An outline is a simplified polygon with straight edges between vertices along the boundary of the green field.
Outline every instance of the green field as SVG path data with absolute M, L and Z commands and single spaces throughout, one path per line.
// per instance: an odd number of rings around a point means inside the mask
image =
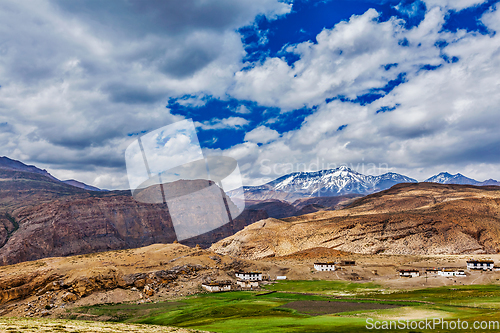
M 114 321 L 173 326 L 220 332 L 372 332 L 378 330 L 365 328 L 367 317 L 380 322 L 401 319 L 415 321 L 419 319 L 444 318 L 448 321 L 465 320 L 470 326 L 475 321 L 500 321 L 500 285 L 445 287 L 389 293 L 381 291 L 377 285 L 331 281 L 284 281 L 267 288 L 276 292 L 265 294 L 261 292 L 246 292 L 240 291 L 192 296 L 176 302 L 162 302 L 154 304 L 112 304 L 80 308 L 78 312 L 107 317 Z M 329 309 L 336 309 L 336 313 L 323 314 L 313 313 L 320 311 L 314 308 L 320 305 Z M 417 332 L 454 332 L 458 330 L 447 330 L 440 327 L 435 330 L 418 329 Z M 333 291 L 351 295 L 340 298 L 330 295 Z M 348 307 L 352 305 L 371 308 L 354 311 Z M 383 332 L 406 332 L 415 330 L 394 329 Z M 474 332 L 479 331 L 470 327 L 465 332 Z M 377 306 L 386 307 L 382 309 L 370 309 Z M 298 310 L 291 305 L 299 305 Z

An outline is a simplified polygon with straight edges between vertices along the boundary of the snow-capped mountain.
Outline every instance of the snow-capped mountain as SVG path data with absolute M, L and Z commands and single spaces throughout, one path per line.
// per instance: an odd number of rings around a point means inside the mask
M 313 172 L 298 172 L 289 174 L 281 177 L 264 185 L 256 187 L 245 187 L 245 193 L 256 195 L 259 192 L 264 192 L 293 193 L 302 197 L 313 196 L 336 196 L 348 194 L 367 194 L 387 189 L 396 184 L 401 183 L 416 183 L 417 180 L 395 173 L 388 173 L 378 176 L 364 175 L 352 170 L 347 167 L 343 166 L 338 168 Z
M 442 172 L 437 175 L 431 177 L 423 182 L 430 182 L 444 184 L 448 184 L 471 185 L 482 186 L 489 185 L 494 185 L 499 186 L 500 184 L 498 181 L 491 179 L 482 182 L 466 177 L 459 173 L 453 175 L 447 172 Z

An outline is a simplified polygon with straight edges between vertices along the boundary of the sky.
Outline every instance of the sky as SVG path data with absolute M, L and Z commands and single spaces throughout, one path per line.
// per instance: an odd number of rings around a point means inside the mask
M 492 0 L 309 0 L 279 1 L 275 0 L 87 1 L 39 0 L 27 1 L 3 0 L 0 4 L 0 154 L 46 169 L 60 179 L 75 179 L 105 189 L 125 189 L 129 187 L 125 164 L 125 149 L 141 135 L 184 119 L 193 119 L 204 155 L 225 155 L 237 159 L 245 185 L 259 185 L 291 171 L 310 171 L 343 165 L 366 174 L 398 172 L 421 181 L 442 171 L 458 172 L 481 181 L 489 178 L 500 179 L 500 3 Z

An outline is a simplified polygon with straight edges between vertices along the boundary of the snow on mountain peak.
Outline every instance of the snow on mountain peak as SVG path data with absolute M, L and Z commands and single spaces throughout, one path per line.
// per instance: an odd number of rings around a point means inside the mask
M 366 194 L 386 189 L 396 184 L 404 182 L 417 182 L 416 180 L 396 173 L 388 173 L 379 176 L 365 175 L 353 170 L 346 166 L 342 166 L 333 169 L 310 172 L 298 172 L 283 176 L 267 184 L 273 191 L 296 192 L 311 196 L 331 196 L 351 193 Z

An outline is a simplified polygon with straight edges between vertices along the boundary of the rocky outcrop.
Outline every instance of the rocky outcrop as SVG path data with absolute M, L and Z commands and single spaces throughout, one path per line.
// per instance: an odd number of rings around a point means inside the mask
M 94 270 L 96 269 L 90 269 L 77 277 L 73 278 L 57 274 L 48 270 L 41 270 L 29 273 L 20 273 L 15 276 L 9 276 L 8 278 L 0 279 L 0 305 L 16 300 L 23 299 L 33 295 L 40 296 L 62 291 L 60 297 L 63 302 L 73 302 L 82 297 L 88 296 L 95 292 L 101 291 L 112 290 L 118 288 L 129 289 L 134 288 L 143 292 L 150 297 L 159 287 L 166 286 L 175 281 L 182 276 L 191 276 L 196 275 L 198 271 L 207 268 L 201 265 L 187 264 L 186 265 L 176 266 L 168 270 L 162 270 L 143 273 L 123 274 L 121 271 L 114 268 Z
M 89 191 L 65 184 L 52 177 L 47 176 L 43 171 L 33 172 L 23 169 L 2 168 L 0 162 L 0 178 L 2 185 L 0 189 L 0 264 L 12 264 L 24 261 L 56 256 L 65 256 L 117 249 L 135 248 L 157 243 L 171 243 L 177 238 L 167 204 L 141 203 L 131 197 L 130 191 L 111 191 L 107 192 Z M 199 244 L 205 248 L 209 247 L 212 243 L 231 235 L 252 223 L 269 217 L 264 211 L 248 209 L 235 219 L 221 226 L 225 222 L 216 220 L 208 214 L 201 216 L 192 213 L 189 202 L 180 208 L 176 207 L 178 215 L 182 214 L 183 218 L 191 223 L 189 230 L 214 225 L 216 229 L 184 241 L 184 243 L 193 246 Z M 192 194 L 191 201 L 209 208 L 211 203 L 198 191 Z M 176 192 L 186 188 L 186 180 L 173 183 Z M 190 181 L 189 184 L 200 187 L 200 181 Z M 229 210 L 234 210 L 234 206 L 224 208 L 224 215 Z M 233 205 L 228 198 L 226 205 Z
M 30 273 L 25 273 L 21 272 L 15 276 L 9 276 L 8 278 L 0 279 L 0 304 L 3 304 L 13 300 L 24 298 L 43 288 L 59 278 L 59 276 L 48 271 L 42 270 Z

